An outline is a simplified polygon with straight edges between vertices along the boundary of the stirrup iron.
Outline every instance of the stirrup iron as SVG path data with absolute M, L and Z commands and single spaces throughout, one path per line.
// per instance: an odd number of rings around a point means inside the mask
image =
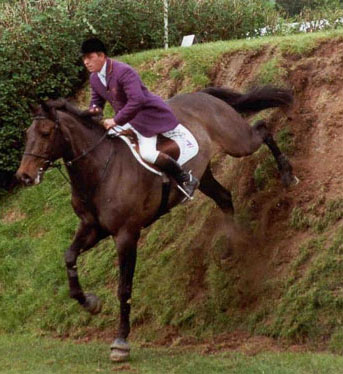
M 185 198 L 181 201 L 184 202 L 187 200 L 193 200 L 194 198 L 194 197 L 189 195 L 180 184 L 177 184 L 178 189 L 185 195 Z M 191 183 L 195 178 L 196 182 L 197 182 L 195 187 L 194 187 L 192 195 L 193 195 L 196 189 L 199 185 L 199 183 L 195 177 L 193 177 L 192 172 L 192 170 L 191 170 L 188 172 L 189 176 L 189 181 L 187 182 L 182 182 L 185 183 Z
M 177 184 L 177 188 L 185 195 L 185 198 L 181 201 L 184 202 L 188 199 L 189 200 L 193 200 L 194 198 L 194 197 L 189 195 L 179 184 Z

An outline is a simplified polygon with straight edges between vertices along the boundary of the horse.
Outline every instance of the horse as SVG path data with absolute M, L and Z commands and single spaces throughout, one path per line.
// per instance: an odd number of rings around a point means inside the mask
M 119 280 L 117 296 L 120 302 L 119 326 L 114 340 L 110 347 L 110 360 L 115 361 L 123 361 L 129 359 L 130 347 L 127 339 L 130 331 L 130 301 L 136 261 L 137 242 L 142 228 L 150 225 L 157 219 L 161 202 L 163 178 L 143 168 L 134 158 L 126 144 L 119 138 L 109 139 L 106 131 L 89 112 L 80 110 L 64 100 L 43 102 L 32 109 L 33 121 L 27 131 L 25 150 L 16 176 L 26 186 L 38 184 L 42 181 L 44 172 L 58 159 L 62 158 L 68 173 L 72 192 L 72 207 L 81 221 L 70 246 L 65 253 L 65 262 L 71 297 L 90 313 L 97 314 L 101 309 L 101 302 L 96 295 L 84 293 L 79 282 L 77 268 L 77 256 L 93 247 L 102 239 L 112 236 L 116 244 L 119 263 Z M 295 182 L 291 164 L 278 147 L 265 122 L 260 120 L 251 126 L 243 115 L 258 112 L 263 109 L 290 105 L 293 99 L 291 91 L 270 86 L 263 86 L 243 94 L 226 88 L 212 87 L 196 92 L 177 95 L 167 101 L 173 112 L 181 123 L 189 129 L 199 144 L 199 153 L 183 166 L 191 171 L 200 181 L 199 190 L 212 199 L 226 215 L 233 217 L 234 211 L 231 193 L 216 180 L 211 172 L 210 161 L 219 148 L 225 153 L 234 157 L 241 157 L 251 155 L 264 143 L 268 146 L 274 156 L 284 185 L 288 186 Z M 182 201 L 184 196 L 176 187 L 176 183 L 172 182 L 166 208 L 170 209 Z

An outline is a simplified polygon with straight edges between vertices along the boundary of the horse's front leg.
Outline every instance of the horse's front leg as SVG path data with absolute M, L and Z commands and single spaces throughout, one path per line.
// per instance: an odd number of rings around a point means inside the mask
M 101 302 L 96 295 L 90 294 L 84 294 L 79 282 L 77 270 L 77 259 L 80 254 L 81 253 L 91 248 L 107 235 L 96 226 L 82 222 L 81 223 L 71 245 L 65 253 L 65 260 L 70 291 L 70 297 L 76 299 L 89 313 L 96 314 L 101 311 Z
M 120 303 L 120 316 L 119 329 L 117 333 L 117 337 L 111 345 L 111 350 L 110 359 L 117 362 L 129 359 L 130 347 L 126 340 L 130 331 L 130 321 L 131 299 L 132 286 L 136 260 L 137 242 L 139 238 L 139 231 L 129 231 L 125 229 L 118 233 L 116 240 L 118 255 L 120 276 L 119 274 L 118 295 Z

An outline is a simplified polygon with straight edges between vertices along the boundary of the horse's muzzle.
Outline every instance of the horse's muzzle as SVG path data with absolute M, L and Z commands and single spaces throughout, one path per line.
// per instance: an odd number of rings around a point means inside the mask
M 19 182 L 26 186 L 30 186 L 39 184 L 41 181 L 43 172 L 39 170 L 36 177 L 34 177 L 25 172 L 20 171 L 20 169 L 19 169 L 16 174 L 16 178 L 20 181 Z
M 19 170 L 16 174 L 16 177 L 19 182 L 27 186 L 32 185 L 34 183 L 34 179 L 29 175 L 25 173 L 21 173 Z

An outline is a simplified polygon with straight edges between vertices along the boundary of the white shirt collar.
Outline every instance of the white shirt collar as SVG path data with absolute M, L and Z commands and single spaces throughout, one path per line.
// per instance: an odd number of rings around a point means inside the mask
M 98 72 L 98 76 L 101 81 L 105 87 L 106 85 L 106 72 L 107 62 L 106 60 L 100 72 Z

